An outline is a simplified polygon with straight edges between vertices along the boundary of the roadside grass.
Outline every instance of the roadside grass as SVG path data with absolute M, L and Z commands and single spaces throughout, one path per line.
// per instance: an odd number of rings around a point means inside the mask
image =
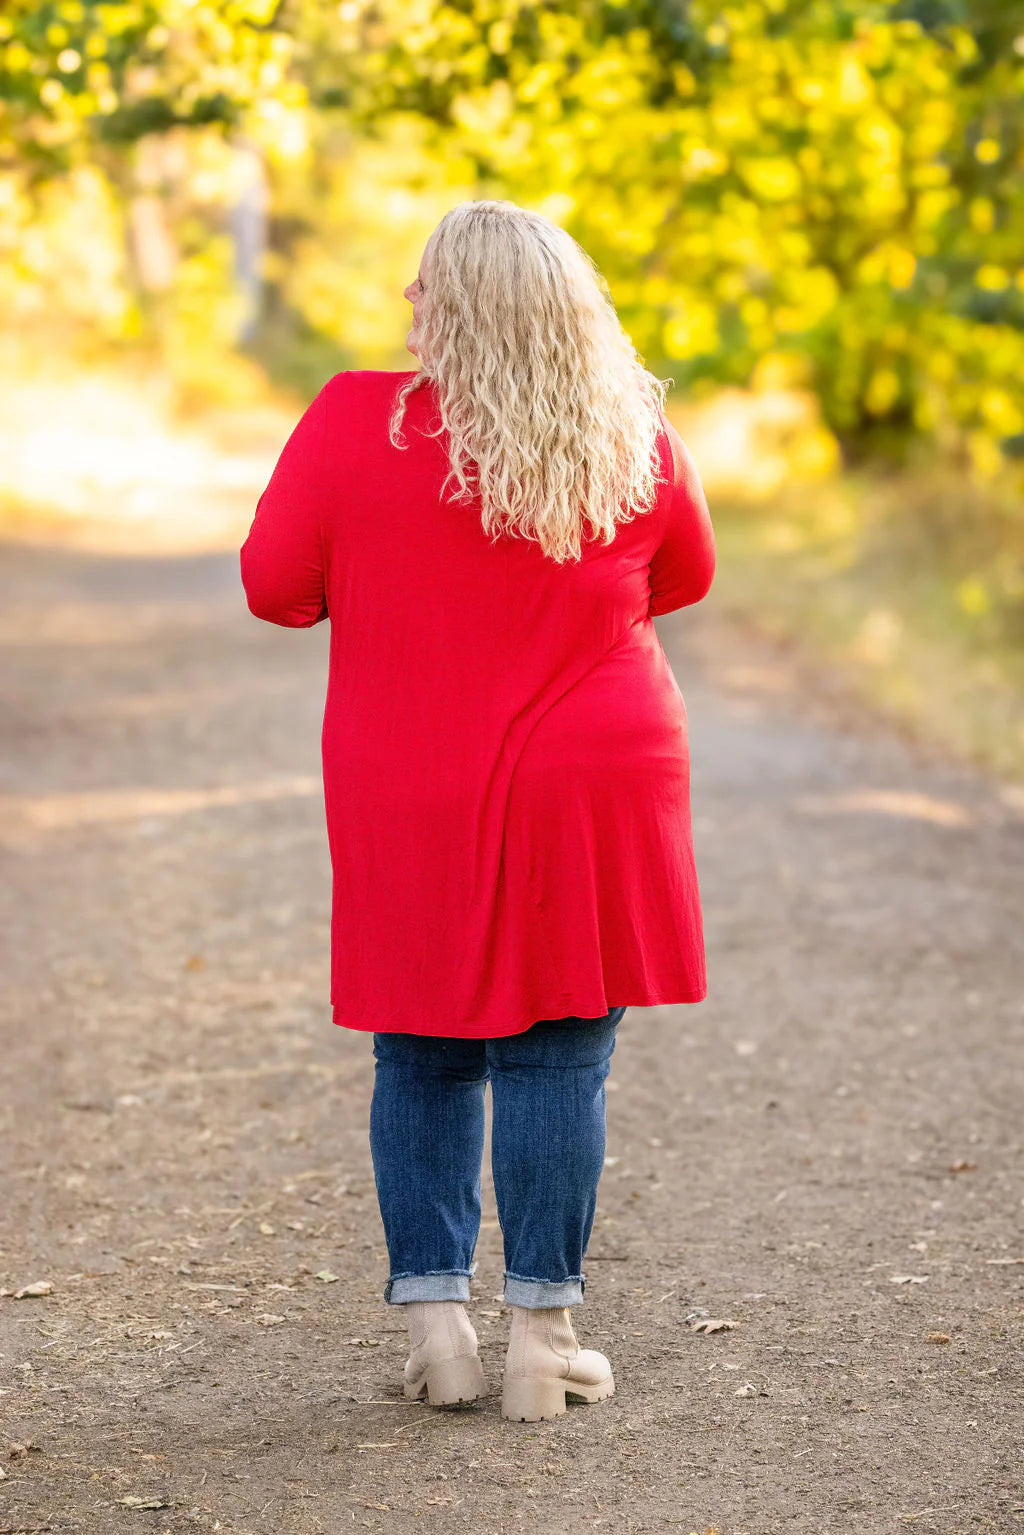
M 980 486 L 939 465 L 895 473 L 853 472 L 821 482 L 792 485 L 757 503 L 709 494 L 719 553 L 716 594 L 724 612 L 743 618 L 816 665 L 831 668 L 855 694 L 920 738 L 1013 779 L 1024 778 L 1024 509 L 1010 487 Z

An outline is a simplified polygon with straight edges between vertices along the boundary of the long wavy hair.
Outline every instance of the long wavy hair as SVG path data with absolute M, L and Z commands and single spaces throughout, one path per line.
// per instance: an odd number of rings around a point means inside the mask
M 647 371 L 621 325 L 605 283 L 591 258 L 566 231 L 545 216 L 503 200 L 461 202 L 443 217 L 428 241 L 429 265 L 419 328 L 419 368 L 399 386 L 388 428 L 394 447 L 405 447 L 401 432 L 410 393 L 433 382 L 441 421 L 430 436 L 448 435 L 450 470 L 443 487 L 455 503 L 479 499 L 484 531 L 494 538 L 500 532 L 535 540 L 554 561 L 579 560 L 585 532 L 610 542 L 618 525 L 651 508 L 661 476 L 657 442 L 666 384 Z

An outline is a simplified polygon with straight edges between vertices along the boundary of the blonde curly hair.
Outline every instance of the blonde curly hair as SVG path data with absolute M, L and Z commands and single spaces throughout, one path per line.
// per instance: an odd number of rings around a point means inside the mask
M 618 525 L 651 508 L 661 476 L 657 442 L 666 384 L 648 372 L 622 328 L 606 286 L 591 258 L 565 230 L 543 215 L 499 199 L 463 202 L 445 214 L 428 241 L 429 270 L 419 331 L 419 368 L 398 389 L 389 424 L 392 445 L 404 448 L 401 432 L 409 394 L 431 382 L 436 388 L 441 423 L 431 435 L 448 434 L 450 468 L 442 493 L 454 482 L 452 501 L 480 500 L 483 528 L 490 537 L 502 531 L 536 541 L 556 562 L 580 558 L 585 529 L 610 543 Z

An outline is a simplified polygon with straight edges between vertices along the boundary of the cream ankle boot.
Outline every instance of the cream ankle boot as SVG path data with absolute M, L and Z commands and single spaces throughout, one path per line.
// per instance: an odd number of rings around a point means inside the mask
M 503 1380 L 502 1417 L 531 1422 L 564 1414 L 567 1393 L 592 1404 L 614 1394 L 613 1374 L 608 1359 L 598 1351 L 580 1348 L 572 1326 L 569 1308 L 530 1309 L 513 1305 L 510 1338 Z
M 417 1399 L 426 1387 L 428 1403 L 437 1407 L 471 1401 L 486 1395 L 486 1385 L 481 1363 L 477 1355 L 477 1336 L 462 1302 L 443 1301 L 404 1302 L 412 1349 L 404 1369 L 404 1390 L 406 1398 Z

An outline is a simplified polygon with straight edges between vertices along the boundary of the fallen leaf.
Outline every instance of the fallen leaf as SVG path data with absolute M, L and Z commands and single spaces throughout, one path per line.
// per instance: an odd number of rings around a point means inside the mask
M 256 1320 L 259 1324 L 267 1327 L 277 1325 L 286 1322 L 286 1316 L 269 1313 L 261 1313 L 256 1316 Z
M 695 1321 L 691 1326 L 691 1330 L 700 1334 L 711 1334 L 734 1329 L 738 1325 L 734 1320 L 705 1318 Z
M 317 1272 L 314 1277 L 327 1285 L 338 1281 L 338 1276 L 328 1269 L 325 1268 Z
M 272 1225 L 266 1222 L 261 1222 L 259 1226 L 260 1233 L 268 1236 L 276 1234 L 275 1229 Z
M 206 966 L 206 962 L 204 957 L 200 955 L 191 955 L 186 960 L 184 966 L 185 971 L 194 972 L 202 971 Z
M 967 1160 L 958 1160 L 949 1166 L 949 1173 L 955 1174 L 977 1170 L 977 1164 L 971 1162 Z
M 944 1333 L 939 1331 L 933 1331 L 927 1335 L 926 1340 L 930 1343 L 938 1345 L 947 1344 L 951 1341 L 950 1335 Z
M 147 1510 L 171 1507 L 170 1500 L 161 1497 L 145 1498 L 129 1495 L 115 1500 L 117 1503 L 133 1509 Z
M 54 1288 L 52 1283 L 47 1281 L 37 1281 L 21 1288 L 13 1293 L 13 1299 L 19 1299 L 41 1297 L 51 1294 Z
M 926 1275 L 922 1276 L 914 1275 L 896 1275 L 889 1277 L 889 1282 L 897 1284 L 921 1284 L 926 1283 L 930 1276 Z

